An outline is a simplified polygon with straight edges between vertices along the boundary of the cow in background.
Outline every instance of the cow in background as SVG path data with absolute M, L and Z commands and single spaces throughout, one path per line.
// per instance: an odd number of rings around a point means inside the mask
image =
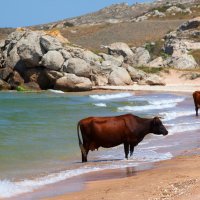
M 193 93 L 193 97 L 195 106 L 196 116 L 198 116 L 198 110 L 200 107 L 200 91 L 196 91 Z
M 118 146 L 116 145 L 124 144 L 125 159 L 126 158 L 128 159 L 129 150 L 131 155 L 133 154 L 134 148 L 138 143 L 142 141 L 145 136 L 150 133 L 153 133 L 157 135 L 167 135 L 168 132 L 158 117 L 155 117 L 151 119 L 143 118 L 131 114 L 127 114 L 123 115 L 110 117 L 90 117 L 80 120 L 77 125 L 78 138 L 81 151 L 82 155 L 82 162 L 87 162 L 87 156 L 90 149 L 92 151 L 101 147 L 108 148 Z M 82 138 L 82 142 L 80 138 L 79 129 L 81 130 Z

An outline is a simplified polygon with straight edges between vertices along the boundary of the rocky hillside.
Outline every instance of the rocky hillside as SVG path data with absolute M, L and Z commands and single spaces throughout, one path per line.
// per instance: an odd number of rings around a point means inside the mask
M 137 17 L 141 16 L 146 13 L 147 13 L 152 10 L 161 9 L 166 7 L 170 8 L 170 7 L 178 5 L 178 7 L 182 7 L 189 8 L 193 6 L 198 4 L 200 2 L 197 0 L 168 0 L 170 1 L 162 0 L 157 0 L 159 1 L 155 1 L 152 3 L 137 3 L 129 6 L 128 4 L 124 3 L 114 4 L 108 7 L 102 9 L 96 12 L 77 17 L 69 19 L 65 19 L 61 21 L 40 25 L 35 27 L 36 29 L 47 30 L 45 29 L 59 28 L 63 28 L 75 26 L 86 25 L 96 25 L 109 23 L 109 24 L 125 22 L 130 22 L 134 21 Z
M 146 67 L 149 71 L 158 71 L 167 69 L 171 67 L 179 69 L 200 69 L 200 64 L 198 60 L 200 48 L 200 17 L 184 22 L 176 31 L 169 32 L 159 43 L 149 42 L 139 47 L 129 46 L 126 43 L 120 42 L 113 43 L 107 46 L 101 46 L 107 50 L 107 53 L 95 53 L 86 49 L 78 47 L 70 43 L 57 31 L 33 31 L 26 29 L 18 29 L 14 32 L 10 34 L 6 40 L 1 41 L 0 46 L 0 89 L 53 89 L 67 91 L 80 91 L 91 90 L 93 86 L 116 85 L 130 85 L 134 83 L 140 84 L 157 85 L 164 85 L 162 78 L 155 74 L 145 72 Z M 195 76 L 200 77 L 199 72 Z

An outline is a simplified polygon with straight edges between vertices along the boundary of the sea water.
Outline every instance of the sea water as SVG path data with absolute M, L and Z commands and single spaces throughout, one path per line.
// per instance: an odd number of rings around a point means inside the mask
M 106 169 L 112 169 L 137 166 L 142 166 L 148 163 L 168 159 L 182 152 L 191 148 L 199 147 L 200 135 L 200 119 L 195 116 L 193 101 L 191 95 L 187 94 L 153 93 L 147 93 L 143 94 L 130 92 L 122 92 L 106 94 L 82 95 L 67 93 L 63 93 L 59 91 L 52 90 L 40 93 L 0 92 L 0 198 L 8 198 L 38 190 L 47 185 L 68 179 L 75 176 Z M 164 124 L 167 128 L 169 132 L 169 136 L 158 136 L 151 134 L 146 137 L 135 149 L 133 156 L 128 160 L 124 160 L 124 154 L 123 145 L 107 149 L 100 148 L 99 151 L 89 152 L 88 158 L 89 162 L 82 164 L 80 151 L 77 138 L 77 122 L 81 119 L 90 116 L 111 116 L 124 114 L 131 113 L 143 117 L 151 118 L 155 116 L 161 116 Z

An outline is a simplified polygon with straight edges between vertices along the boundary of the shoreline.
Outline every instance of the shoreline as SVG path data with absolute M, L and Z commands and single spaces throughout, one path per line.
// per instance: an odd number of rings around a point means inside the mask
M 135 190 L 134 185 L 139 181 L 139 186 L 141 190 L 137 191 L 142 194 L 142 189 L 147 180 L 149 180 L 149 176 L 153 173 L 157 173 L 156 177 L 151 178 L 152 181 L 159 179 L 162 175 L 161 170 L 164 166 L 168 166 L 172 172 L 173 170 L 172 166 L 176 165 L 179 161 L 179 157 L 183 158 L 187 162 L 194 163 L 190 165 L 194 165 L 197 158 L 200 158 L 199 156 L 178 156 L 166 161 L 162 161 L 154 163 L 149 163 L 154 166 L 152 166 L 147 171 L 146 169 L 141 171 L 140 170 L 132 171 L 135 173 L 128 177 L 124 175 L 120 174 L 120 172 L 122 169 L 106 170 L 96 172 L 92 172 L 84 175 L 80 177 L 76 177 L 67 181 L 72 184 L 69 189 L 70 190 L 66 189 L 65 181 L 51 185 L 47 185 L 44 189 L 44 193 L 51 191 L 50 193 L 51 198 L 45 198 L 51 200 L 56 200 L 81 199 L 86 200 L 92 199 L 97 200 L 101 199 L 122 199 L 127 198 L 131 199 L 137 189 L 137 187 Z M 140 93 L 151 92 L 168 92 L 168 91 L 163 90 L 164 86 L 159 86 L 155 89 L 156 86 L 141 86 L 144 90 L 127 90 L 129 91 L 135 91 Z M 114 90 L 109 87 L 105 89 L 95 90 L 88 92 L 90 94 L 98 92 L 103 93 L 126 91 L 128 86 L 116 86 Z M 118 193 L 120 189 L 126 191 L 126 187 L 117 188 L 121 181 L 127 186 L 129 182 L 134 188 L 129 189 L 135 191 L 132 193 L 128 190 L 128 194 L 130 193 L 130 196 L 123 196 L 125 192 L 123 194 L 119 194 L 120 197 L 118 198 Z M 180 84 L 179 87 L 175 87 L 173 91 L 170 90 L 171 93 L 176 92 L 180 93 L 185 92 L 183 93 L 193 92 L 195 88 L 200 87 L 200 85 L 191 85 L 191 87 L 186 90 L 181 91 L 178 88 L 184 87 Z M 161 200 L 161 198 L 152 198 L 145 196 L 144 200 Z M 25 199 L 33 194 L 30 193 L 24 198 L 18 197 L 10 199 Z M 56 194 L 56 189 L 60 190 L 60 186 L 63 192 Z M 166 89 L 172 89 L 174 85 L 169 87 L 169 84 Z M 76 183 L 76 180 L 81 180 L 82 182 Z M 142 195 L 137 199 L 142 200 Z M 145 191 L 150 189 L 149 188 L 145 189 Z M 150 88 L 153 90 L 146 90 Z M 114 188 L 110 187 L 112 184 Z M 136 183 L 135 182 L 134 178 L 136 178 Z M 200 149 L 198 153 L 200 155 Z M 123 168 L 124 171 L 127 168 Z M 109 177 L 110 172 L 112 174 Z M 146 175 L 140 175 L 144 173 Z M 76 189 L 72 188 L 76 186 Z M 98 193 L 100 195 L 94 195 Z M 63 193 L 64 195 L 59 196 Z M 200 163 L 198 165 L 200 168 Z M 164 168 L 167 170 L 169 168 Z M 190 181 L 189 179 L 185 181 Z M 164 177 L 165 179 L 168 177 Z M 192 179 L 192 183 L 194 182 Z M 105 185 L 107 185 L 107 189 Z
M 136 85 L 122 86 L 94 86 L 93 88 L 94 92 L 96 90 L 102 90 L 125 91 L 151 91 L 158 92 L 156 91 L 165 92 L 193 92 L 197 90 L 200 90 L 200 84 L 186 84 L 188 85 L 180 84 L 168 84 L 164 86 L 154 86 L 144 85 L 140 85 L 134 84 Z
M 81 190 L 77 191 L 68 192 L 63 195 L 56 195 L 50 198 L 45 198 L 45 200 L 69 200 L 73 199 L 90 200 L 96 200 L 105 199 L 114 200 L 116 199 L 121 200 L 125 199 L 148 200 L 189 200 L 198 200 L 200 197 L 200 148 L 194 150 L 185 152 L 183 155 L 176 156 L 171 159 L 154 163 L 149 169 L 134 171 L 130 171 L 130 174 L 125 177 L 114 177 L 110 176 L 105 178 L 105 175 L 109 173 L 115 174 L 120 173 L 120 169 L 114 170 L 108 170 L 89 174 L 90 179 L 86 180 Z

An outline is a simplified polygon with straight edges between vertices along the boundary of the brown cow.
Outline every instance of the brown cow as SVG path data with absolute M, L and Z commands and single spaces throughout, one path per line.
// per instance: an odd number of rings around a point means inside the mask
M 200 108 L 200 91 L 196 91 L 193 93 L 193 97 L 195 106 L 196 116 L 198 116 L 198 108 Z
M 128 160 L 129 149 L 130 151 L 130 156 L 133 154 L 134 148 L 138 143 L 142 141 L 145 136 L 149 133 L 153 133 L 159 135 L 167 135 L 168 132 L 158 117 L 151 119 L 141 118 L 137 116 L 130 114 L 125 114 L 125 115 L 109 117 L 90 117 L 83 119 L 78 122 L 77 129 L 78 134 L 79 144 L 82 154 L 82 162 L 87 162 L 87 157 L 89 150 L 94 150 L 100 147 L 108 148 L 118 146 L 116 145 L 124 144 L 124 148 L 125 156 Z M 79 131 L 79 127 L 82 134 L 82 138 L 83 142 L 81 142 Z

